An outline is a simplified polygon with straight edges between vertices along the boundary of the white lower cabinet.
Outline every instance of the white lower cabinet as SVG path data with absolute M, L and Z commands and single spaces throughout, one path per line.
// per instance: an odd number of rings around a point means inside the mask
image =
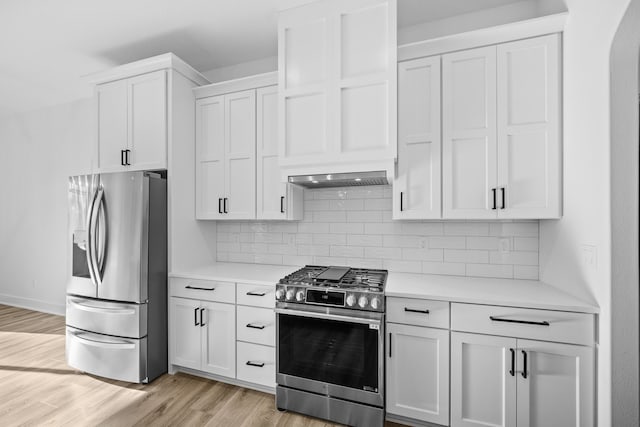
M 387 413 L 443 425 L 448 425 L 449 419 L 449 331 L 440 329 L 420 327 L 400 324 L 388 323 L 387 328 L 388 349 L 386 370 L 387 374 Z
M 170 303 L 171 307 L 172 351 L 173 356 L 171 363 L 177 365 L 227 377 L 235 377 L 235 305 L 229 304 L 203 301 L 172 297 Z
M 246 382 L 258 384 L 268 387 L 275 387 L 275 348 L 272 346 L 267 346 L 237 341 L 237 378 Z

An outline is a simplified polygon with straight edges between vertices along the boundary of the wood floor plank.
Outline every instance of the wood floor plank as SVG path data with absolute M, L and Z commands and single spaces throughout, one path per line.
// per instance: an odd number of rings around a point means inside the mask
M 154 426 L 295 427 L 331 427 L 335 424 L 294 413 L 277 411 L 272 395 L 182 373 L 162 376 L 149 385 L 132 384 L 101 378 L 79 372 L 65 364 L 65 328 L 64 317 L 7 306 L 0 304 L 0 426 L 112 426 L 117 427 L 140 426 Z M 387 427 L 398 426 L 388 422 Z

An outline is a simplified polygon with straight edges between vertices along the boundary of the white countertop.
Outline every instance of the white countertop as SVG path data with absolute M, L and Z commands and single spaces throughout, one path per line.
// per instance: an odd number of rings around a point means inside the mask
M 555 287 L 539 281 L 525 280 L 482 278 L 389 272 L 384 294 L 388 297 L 401 297 L 440 300 L 456 302 L 521 307 L 591 313 L 599 313 L 597 304 L 586 302 Z
M 236 282 L 251 284 L 270 285 L 275 286 L 281 278 L 297 270 L 301 266 L 292 266 L 238 263 L 213 263 L 209 265 L 197 268 L 169 273 L 169 277 L 177 277 L 194 279 Z
M 591 313 L 599 313 L 597 304 L 584 301 L 548 284 L 539 281 L 525 280 L 484 278 L 389 272 L 385 289 L 386 296 L 437 300 L 468 303 L 521 307 Z M 292 266 L 238 263 L 213 263 L 206 266 L 182 271 L 172 272 L 168 276 L 196 279 L 225 281 L 275 286 L 281 278 L 299 269 L 302 266 Z

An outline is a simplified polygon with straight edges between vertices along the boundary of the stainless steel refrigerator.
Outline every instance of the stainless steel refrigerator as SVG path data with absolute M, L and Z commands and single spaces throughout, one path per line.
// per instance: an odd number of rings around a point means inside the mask
M 135 383 L 147 383 L 167 371 L 167 202 L 166 179 L 163 174 L 151 172 L 123 172 L 107 174 L 69 177 L 69 238 L 71 242 L 71 273 L 67 288 L 66 313 L 66 357 L 68 365 L 94 375 Z

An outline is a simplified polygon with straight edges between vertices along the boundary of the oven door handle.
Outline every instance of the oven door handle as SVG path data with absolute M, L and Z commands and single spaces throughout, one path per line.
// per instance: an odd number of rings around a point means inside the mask
M 309 312 L 305 311 L 288 309 L 276 308 L 275 311 L 276 314 L 281 314 L 313 318 L 333 320 L 354 323 L 374 325 L 380 325 L 383 321 L 380 319 L 376 319 L 356 317 L 323 313 Z

